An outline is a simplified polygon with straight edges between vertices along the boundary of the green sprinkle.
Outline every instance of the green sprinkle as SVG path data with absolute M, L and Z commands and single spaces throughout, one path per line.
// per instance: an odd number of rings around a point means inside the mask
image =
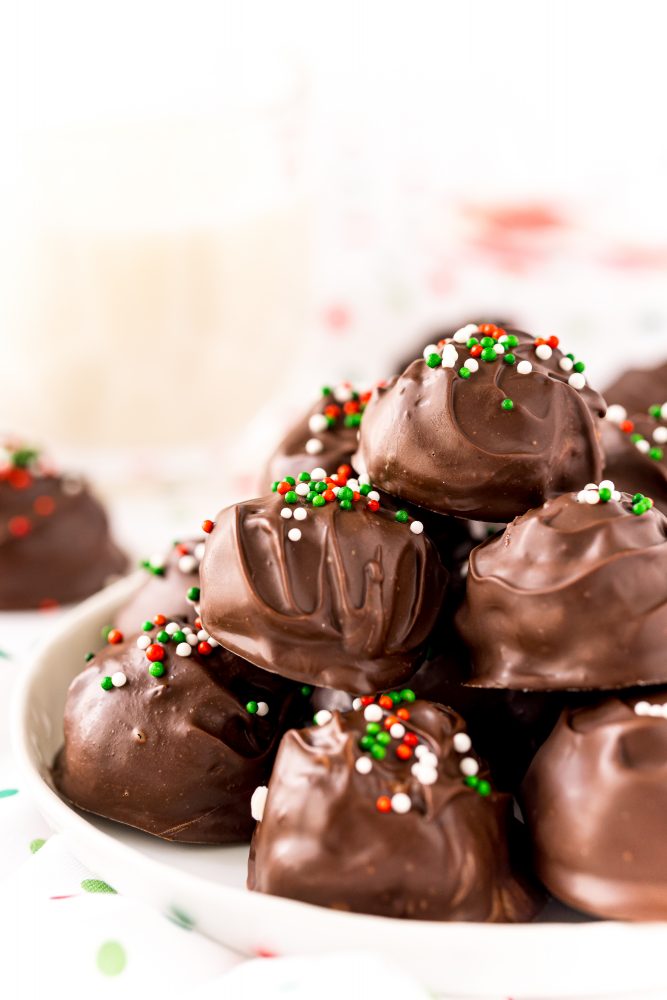
M 566 354 L 567 359 L 568 357 L 571 361 L 575 362 L 575 356 L 573 353 L 570 353 Z
M 642 434 L 637 432 L 631 434 L 630 440 L 635 444 L 640 441 L 644 439 Z
M 361 414 L 347 414 L 344 421 L 344 425 L 349 428 L 357 427 L 360 426 L 361 420 Z
M 497 356 L 496 351 L 494 347 L 487 347 L 482 350 L 480 357 L 483 361 L 488 362 L 492 362 L 496 360 Z
M 400 509 L 395 514 L 395 521 L 402 523 L 406 523 L 409 519 L 409 515 L 407 511 Z
M 661 406 L 656 404 L 649 407 L 648 411 L 650 415 L 656 419 L 660 419 L 662 410 Z
M 280 481 L 274 481 L 272 484 L 271 488 L 272 492 L 277 492 L 278 487 L 280 483 L 278 482 Z
M 194 586 L 188 589 L 186 596 L 188 600 L 194 602 L 199 600 L 201 591 L 199 587 Z
M 582 373 L 585 369 L 586 365 L 582 362 L 579 361 L 573 364 L 573 371 L 577 373 Z
M 246 709 L 249 714 L 253 715 L 257 713 L 258 708 L 258 704 L 255 700 L 251 700 L 246 703 Z
M 352 500 L 354 496 L 354 492 L 350 487 L 344 486 L 339 489 L 337 496 L 339 501 L 346 500 Z
M 491 791 L 491 786 L 489 782 L 483 779 L 479 781 L 477 788 L 478 794 L 483 797 L 490 795 Z
M 187 641 L 185 632 L 178 630 L 172 634 L 171 639 L 175 644 L 178 644 Z
M 13 453 L 12 460 L 13 466 L 19 468 L 27 468 L 31 462 L 38 458 L 39 453 L 36 449 L 24 448 L 23 449 L 19 449 Z
M 323 386 L 321 390 L 322 395 L 326 397 L 326 396 L 330 396 L 332 395 L 332 391 L 331 387 L 327 386 Z
M 377 760 L 383 760 L 386 756 L 386 749 L 381 745 L 376 743 L 370 747 L 370 752 L 372 757 Z
M 471 374 L 470 370 L 463 365 L 459 370 L 458 374 L 461 378 L 466 379 L 470 378 Z
M 401 700 L 411 703 L 414 703 L 416 699 L 416 693 L 411 689 L 403 689 L 400 693 Z
M 633 497 L 632 500 L 633 504 L 638 502 L 644 499 L 644 495 L 640 493 L 636 493 Z
M 341 500 L 339 505 L 341 509 L 345 510 L 349 510 L 352 509 L 352 502 L 349 500 L 344 500 Z
M 366 728 L 367 733 L 374 736 L 381 732 L 381 725 L 376 722 L 368 722 Z
M 658 461 L 662 460 L 663 456 L 663 450 L 655 445 L 649 450 L 648 455 L 652 460 Z
M 100 684 L 103 690 L 108 691 L 113 687 L 112 680 L 110 676 L 104 676 L 101 681 Z
M 510 365 L 515 365 L 516 357 L 512 352 L 504 354 L 503 359 L 504 363 Z
M 401 700 L 401 696 L 400 692 L 394 691 L 389 693 L 389 696 L 394 704 L 399 704 Z
M 601 502 L 606 503 L 610 501 L 612 497 L 612 491 L 606 487 L 599 488 L 599 497 Z
M 359 743 L 359 747 L 363 750 L 372 750 L 375 742 L 373 737 L 370 735 L 365 735 L 360 738 Z
M 318 495 L 314 490 L 310 490 L 306 495 L 305 499 L 307 503 L 313 503 L 313 502 L 318 496 Z
M 142 630 L 148 632 L 148 631 L 152 631 L 155 626 L 153 622 L 151 621 L 146 620 L 143 624 L 142 626 Z
M 286 476 L 284 480 L 285 483 L 286 481 L 289 485 L 293 486 L 297 483 L 296 482 L 294 478 L 290 476 Z
M 359 490 L 359 491 L 362 496 L 366 496 L 370 493 L 372 488 L 369 484 L 361 484 Z
M 164 665 L 161 662 L 157 661 L 152 663 L 151 663 L 148 669 L 149 673 L 150 674 L 155 677 L 160 677 L 164 675 L 165 671 Z
M 508 334 L 504 343 L 509 347 L 515 347 L 519 345 L 519 339 L 513 334 Z
M 513 400 L 507 398 L 501 401 L 501 408 L 506 411 L 511 411 L 514 409 L 514 405 Z
M 473 336 L 474 337 L 470 337 L 466 343 L 466 347 L 469 349 L 478 344 L 479 344 L 479 339 Z
M 316 493 L 312 501 L 312 505 L 315 507 L 322 507 L 327 503 L 324 497 Z
M 291 490 L 284 494 L 284 501 L 289 504 L 295 504 L 298 500 L 298 496 L 296 492 Z
M 310 482 L 311 478 L 310 473 L 303 471 L 299 473 L 298 478 L 299 482 L 306 482 L 306 483 Z
M 113 629 L 113 625 L 105 625 L 101 630 L 101 634 L 104 641 L 107 642 L 109 632 Z
M 493 337 L 488 336 L 484 336 L 481 341 L 481 344 L 483 348 L 495 347 L 496 342 Z
M 171 637 L 169 633 L 164 630 L 162 630 L 156 634 L 156 640 L 161 643 L 168 643 Z
M 318 493 L 322 493 L 326 492 L 327 488 L 328 488 L 326 483 L 322 481 L 318 481 L 313 484 L 313 489 Z
M 92 652 L 88 652 L 87 654 L 86 652 L 84 659 L 86 663 L 90 662 L 94 657 L 96 655 Z
M 388 745 L 391 741 L 392 737 L 390 735 L 387 731 L 380 731 L 375 738 L 377 743 L 383 746 Z
M 313 688 L 309 685 L 302 685 L 300 690 L 303 697 L 307 697 L 312 694 Z
M 480 780 L 476 775 L 472 775 L 465 778 L 465 784 L 472 788 L 477 788 L 479 784 Z
M 442 361 L 442 359 L 440 355 L 436 353 L 432 353 L 425 359 L 427 364 L 430 368 L 434 368 L 440 365 Z

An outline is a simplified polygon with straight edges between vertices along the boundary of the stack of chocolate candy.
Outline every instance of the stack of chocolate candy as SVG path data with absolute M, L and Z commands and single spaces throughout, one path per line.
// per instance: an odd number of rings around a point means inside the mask
M 169 560 L 148 562 L 149 581 L 85 671 L 72 683 L 66 711 L 65 744 L 54 766 L 57 786 L 76 805 L 171 839 L 222 843 L 251 837 L 249 888 L 346 910 L 420 919 L 522 921 L 534 918 L 544 901 L 534 873 L 555 896 L 589 913 L 632 918 L 667 917 L 667 853 L 660 845 L 667 818 L 660 782 L 667 763 L 667 715 L 658 686 L 667 682 L 667 521 L 646 491 L 622 492 L 604 470 L 601 437 L 606 402 L 588 384 L 582 359 L 562 351 L 556 337 L 541 338 L 488 323 L 468 325 L 434 341 L 402 373 L 365 394 L 348 385 L 330 388 L 274 455 L 266 496 L 233 505 L 203 524 L 205 543 L 178 545 Z M 517 801 L 527 822 L 516 819 Z

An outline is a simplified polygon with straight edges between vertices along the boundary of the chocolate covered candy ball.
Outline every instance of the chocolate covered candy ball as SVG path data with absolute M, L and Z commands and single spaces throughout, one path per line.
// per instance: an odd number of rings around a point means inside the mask
M 625 696 L 608 698 L 591 707 L 565 710 L 549 738 L 538 752 L 528 772 L 522 788 L 523 811 L 531 833 L 536 870 L 551 894 L 569 905 L 599 917 L 623 920 L 667 920 L 667 697 L 667 690 L 629 699 Z
M 127 559 L 111 539 L 106 512 L 79 476 L 56 473 L 35 449 L 22 446 L 15 442 L 7 442 L 0 449 L 0 608 L 7 610 L 45 608 L 78 601 L 94 593 L 127 569 Z
M 170 620 L 175 619 L 192 624 L 197 614 L 195 608 L 200 596 L 199 566 L 205 546 L 201 539 L 174 542 L 167 555 L 158 554 L 140 563 L 146 574 L 145 582 L 115 616 L 115 625 L 121 632 L 129 634 L 154 615 L 156 609 Z
M 263 490 L 270 488 L 272 482 L 283 480 L 286 475 L 296 476 L 301 471 L 321 467 L 331 472 L 336 472 L 340 466 L 350 466 L 352 455 L 356 452 L 359 427 L 371 392 L 357 389 L 349 383 L 342 383 L 334 387 L 323 387 L 321 396 L 304 417 L 296 423 L 282 440 L 269 460 L 262 485 Z
M 532 690 L 609 689 L 667 682 L 667 519 L 644 497 L 618 493 L 611 482 L 563 495 L 516 519 L 502 534 L 477 547 L 471 554 L 465 599 L 455 621 L 471 653 L 473 668 L 472 683 L 480 686 Z
M 360 429 L 360 463 L 380 490 L 438 512 L 486 521 L 506 521 L 556 495 L 602 475 L 602 461 L 597 420 L 605 412 L 604 400 L 587 385 L 583 363 L 560 351 L 557 338 L 536 339 L 518 331 L 506 331 L 489 324 L 467 327 L 436 345 L 432 345 L 397 378 L 373 392 Z
M 623 407 L 630 414 L 644 411 L 648 406 L 659 403 L 667 398 L 667 361 L 651 368 L 625 370 L 619 377 L 605 388 L 604 395 L 610 404 L 617 404 Z
M 517 921 L 530 919 L 540 906 L 538 898 L 513 862 L 511 840 L 515 832 L 511 798 L 492 789 L 486 767 L 474 752 L 462 719 L 453 711 L 418 700 L 408 690 L 407 697 L 369 699 L 358 711 L 320 715 L 320 726 L 288 733 L 283 739 L 268 790 L 259 790 L 254 797 L 255 816 L 260 820 L 252 841 L 248 883 L 250 889 L 342 910 L 423 920 Z
M 64 744 L 54 764 L 54 783 L 62 795 L 79 808 L 171 841 L 218 844 L 248 840 L 253 827 L 249 802 L 257 784 L 267 781 L 281 736 L 291 721 L 295 686 L 197 638 L 186 623 L 164 621 L 159 626 L 123 642 L 116 631 L 109 634 L 110 642 L 70 684 L 65 711 Z
M 285 483 L 267 497 L 234 505 L 221 512 L 207 541 L 202 567 L 201 615 L 205 628 L 223 645 L 257 665 L 303 683 L 366 694 L 400 684 L 416 670 L 445 597 L 447 574 L 421 522 L 379 504 L 374 492 L 355 481 L 344 487 L 314 480 L 295 484 Z
M 629 492 L 641 492 L 652 497 L 658 509 L 667 514 L 667 403 L 653 405 L 642 412 L 628 414 L 624 407 L 614 404 L 609 406 L 602 428 L 602 442 L 605 455 L 605 476 L 613 481 L 619 490 Z

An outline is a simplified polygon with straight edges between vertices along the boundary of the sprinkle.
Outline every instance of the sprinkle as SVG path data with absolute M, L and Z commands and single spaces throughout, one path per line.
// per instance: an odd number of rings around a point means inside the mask
M 165 672 L 165 668 L 163 664 L 159 662 L 152 662 L 149 668 L 149 672 L 152 676 L 157 677 L 161 677 Z
M 306 441 L 305 448 L 305 452 L 311 455 L 319 454 L 323 449 L 323 443 L 319 439 L 315 438 L 311 438 Z
M 650 715 L 651 705 L 646 701 L 637 702 L 634 708 L 635 713 L 640 716 L 646 716 Z
M 114 687 L 121 687 L 125 685 L 127 681 L 127 678 L 124 672 L 118 671 L 111 675 L 111 682 Z
M 455 750 L 459 753 L 466 753 L 471 749 L 472 743 L 470 736 L 464 732 L 457 732 L 453 738 L 453 745 Z
M 147 647 L 145 651 L 147 658 L 152 662 L 162 661 L 165 655 L 165 651 L 163 647 L 157 643 L 153 643 Z
M 207 640 L 203 640 L 198 642 L 197 646 L 197 650 L 200 655 L 205 656 L 210 655 L 213 648 Z
M 397 522 L 404 523 L 409 520 L 409 516 L 407 511 L 400 509 L 395 514 L 395 519 Z
M 379 812 L 383 813 L 387 813 L 391 812 L 392 806 L 392 801 L 388 796 L 384 795 L 379 797 L 376 801 L 376 808 Z
M 287 507 L 283 507 L 280 512 L 282 518 L 287 519 L 292 519 L 292 510 Z
M 400 723 L 394 723 L 389 730 L 390 735 L 395 739 L 402 739 L 405 734 L 405 727 Z
M 599 485 L 599 489 L 606 489 L 612 492 L 612 494 L 615 489 L 615 485 L 613 481 L 609 480 L 602 480 Z
M 379 502 L 380 498 L 380 493 L 375 490 L 371 490 L 367 495 L 368 500 L 372 502 L 372 501 Z
M 309 419 L 308 425 L 310 431 L 315 434 L 322 432 L 328 429 L 329 424 L 326 416 L 322 413 L 318 413 L 312 415 Z
M 100 684 L 103 690 L 109 691 L 113 686 L 113 682 L 111 676 L 104 676 L 101 681 Z
M 460 762 L 460 771 L 466 776 L 473 776 L 477 774 L 479 769 L 479 764 L 473 757 L 464 757 Z
M 424 348 L 422 357 L 423 356 L 424 360 L 428 360 L 429 356 L 438 352 L 438 346 L 435 344 L 429 344 Z
M 207 534 L 212 532 L 215 526 L 215 522 L 211 520 L 207 519 L 202 522 L 202 530 Z
M 421 521 L 415 520 L 411 522 L 410 527 L 411 532 L 418 535 L 422 533 L 424 529 L 423 523 Z
M 392 811 L 401 814 L 408 813 L 411 809 L 412 804 L 409 796 L 405 793 L 400 792 L 393 795 L 391 799 L 391 807 Z
M 151 644 L 151 639 L 149 635 L 143 634 L 136 639 L 136 644 L 138 648 L 144 650 L 148 648 Z
M 470 336 L 476 334 L 478 331 L 478 325 L 470 323 L 461 328 L 454 333 L 452 339 L 457 343 L 466 343 Z
M 302 482 L 297 484 L 295 488 L 295 492 L 300 496 L 304 497 L 310 492 L 310 488 L 309 483 Z
M 87 652 L 83 660 L 87 663 L 91 661 L 94 657 L 96 655 L 92 652 Z
M 317 467 L 311 471 L 311 479 L 317 481 L 326 478 L 327 474 L 325 470 L 321 467 Z
M 599 491 L 596 489 L 592 490 L 587 488 L 584 493 L 584 498 L 585 502 L 591 505 L 595 505 L 599 503 L 600 499 Z
M 190 587 L 186 593 L 186 597 L 189 603 L 195 603 L 199 600 L 200 596 L 200 587 Z
M 186 632 L 186 642 L 192 646 L 196 646 L 198 643 L 196 636 L 192 631 Z
M 176 647 L 176 654 L 182 657 L 186 657 L 190 656 L 192 652 L 192 648 L 190 644 L 186 641 L 184 642 L 180 642 Z
M 466 366 L 468 370 L 472 373 L 477 372 L 479 368 L 479 364 L 477 360 L 473 357 L 466 359 Z
M 636 447 L 640 452 L 644 454 L 648 454 L 650 450 L 650 446 L 649 442 L 642 438 L 634 442 Z
M 437 353 L 431 353 L 425 360 L 427 365 L 431 368 L 435 368 L 441 364 L 441 356 Z
M 667 427 L 662 427 L 662 426 L 655 429 L 652 436 L 654 441 L 659 444 L 667 444 Z
M 315 725 L 322 726 L 329 722 L 333 718 L 331 711 L 325 709 L 321 709 L 315 714 L 314 719 Z
M 380 705 L 374 703 L 366 706 L 364 710 L 364 717 L 367 722 L 378 722 L 382 720 L 383 716 L 383 711 Z
M 302 536 L 302 531 L 298 528 L 294 527 L 288 531 L 287 536 L 290 540 L 295 542 L 300 540 Z
M 165 626 L 165 630 L 169 636 L 173 636 L 176 632 L 180 631 L 180 625 L 176 622 L 172 621 Z
M 252 794 L 250 806 L 252 818 L 257 822 L 261 822 L 263 818 L 264 810 L 268 794 L 268 786 L 258 786 Z
M 460 368 L 458 373 L 461 378 L 466 379 L 470 378 L 471 372 L 469 368 L 464 366 Z
M 308 515 L 306 509 L 301 507 L 295 509 L 293 515 L 295 520 L 301 521 L 306 519 Z
M 193 573 L 199 567 L 196 558 L 192 555 L 188 554 L 180 557 L 178 564 L 178 568 L 182 573 L 187 574 Z
M 536 356 L 542 360 L 548 360 L 552 355 L 552 350 L 550 346 L 545 343 L 537 346 L 535 350 Z
M 422 761 L 419 761 L 412 766 L 411 771 L 414 777 L 423 785 L 429 785 L 433 784 L 437 781 L 438 775 L 436 769 L 423 763 Z
M 608 407 L 606 414 L 606 419 L 612 422 L 620 425 L 627 417 L 627 412 L 625 408 L 619 404 L 613 404 Z
M 517 373 L 524 375 L 529 374 L 532 370 L 533 367 L 531 362 L 527 360 L 521 360 L 516 367 Z
M 574 388 L 574 389 L 581 390 L 586 386 L 586 380 L 584 375 L 578 372 L 573 372 L 575 373 L 571 374 L 568 380 L 568 384 Z
M 512 411 L 514 408 L 514 404 L 513 400 L 507 398 L 502 400 L 501 404 L 501 408 L 505 411 Z
M 362 703 L 360 697 L 359 699 L 358 697 L 353 700 L 352 705 L 353 710 L 358 711 L 362 707 Z
M 269 705 L 265 702 L 261 701 L 257 703 L 257 715 L 262 717 L 266 716 L 269 712 Z
M 441 364 L 443 368 L 453 368 L 458 359 L 458 354 L 454 344 L 448 344 L 443 348 Z
M 373 767 L 373 761 L 367 756 L 360 756 L 355 762 L 355 768 L 357 772 L 364 775 L 370 773 Z

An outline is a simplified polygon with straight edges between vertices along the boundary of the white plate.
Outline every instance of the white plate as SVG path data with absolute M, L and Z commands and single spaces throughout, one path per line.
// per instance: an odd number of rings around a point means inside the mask
M 112 621 L 116 610 L 136 587 L 141 575 L 119 581 L 62 618 L 34 657 L 16 693 L 12 714 L 13 744 L 27 786 L 41 812 L 54 828 L 64 834 L 73 852 L 90 868 L 123 893 L 134 895 L 194 925 L 199 931 L 247 955 L 266 953 L 289 955 L 364 948 L 399 961 L 433 991 L 470 997 L 501 996 L 540 998 L 579 996 L 595 997 L 667 986 L 667 924 L 629 924 L 576 920 L 572 915 L 553 907 L 544 922 L 519 925 L 494 925 L 397 920 L 337 912 L 289 900 L 248 892 L 244 887 L 247 849 L 174 845 L 76 811 L 62 801 L 52 788 L 48 769 L 62 740 L 62 714 L 69 682 L 81 668 L 85 652 L 99 645 L 100 628 Z

